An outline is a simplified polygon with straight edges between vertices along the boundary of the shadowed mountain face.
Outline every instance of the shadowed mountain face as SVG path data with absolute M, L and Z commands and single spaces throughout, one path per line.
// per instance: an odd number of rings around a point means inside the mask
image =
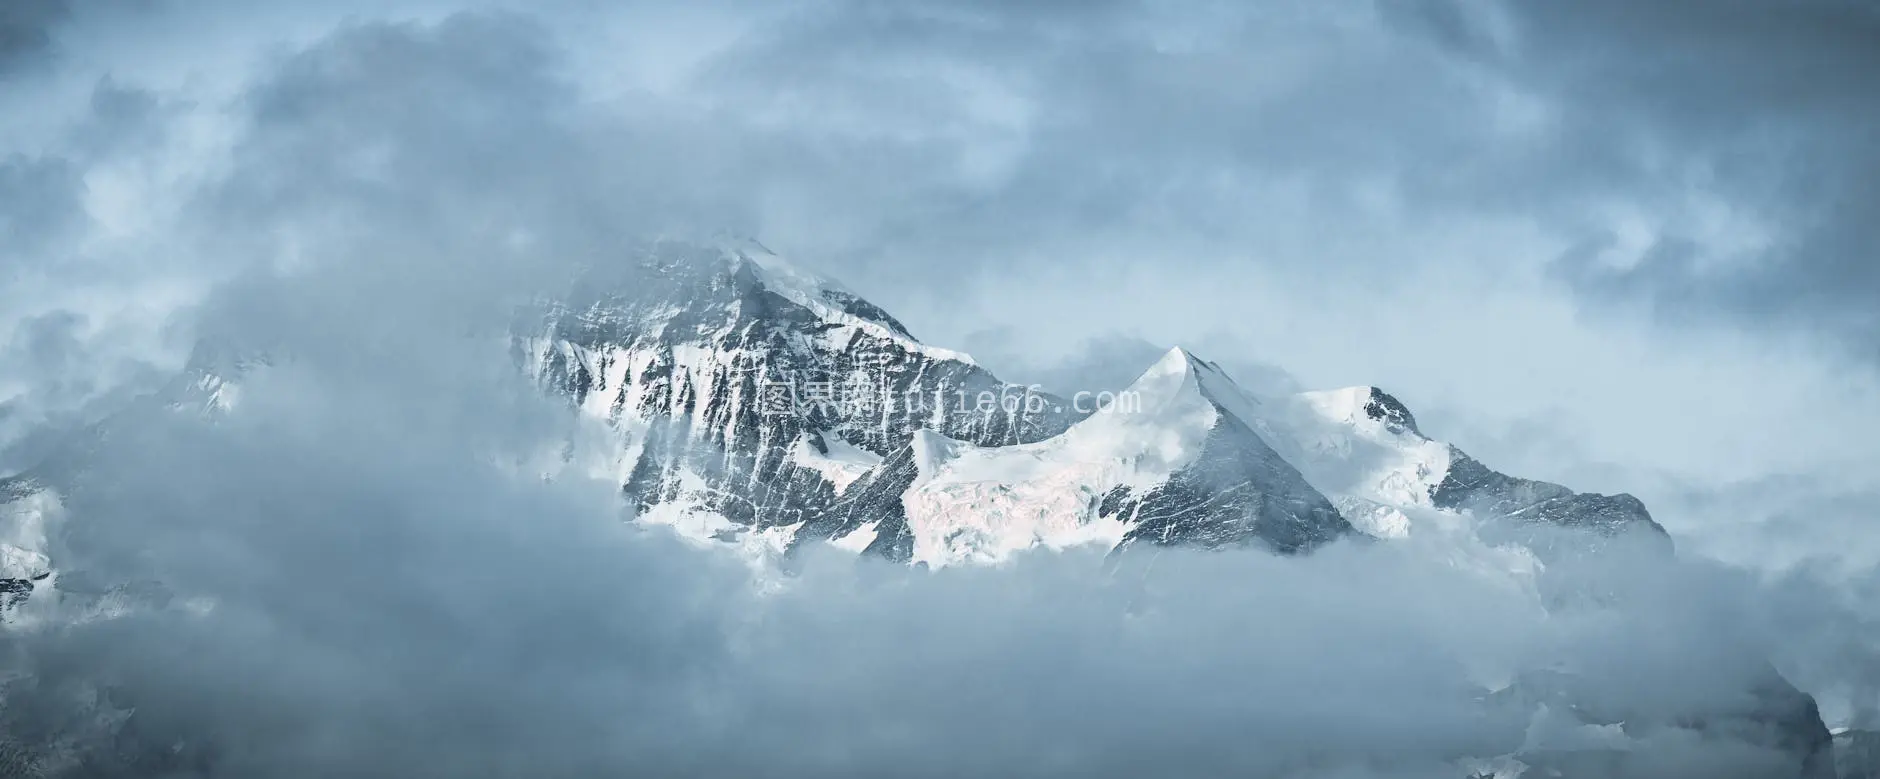
M 1479 516 L 1497 518 L 1496 527 L 1484 529 L 1492 536 L 1524 542 L 1549 558 L 1570 553 L 1543 536 L 1559 528 L 1589 530 L 1598 536 L 1641 534 L 1670 550 L 1669 538 L 1638 499 L 1628 494 L 1610 495 L 1579 493 L 1557 484 L 1518 478 L 1497 472 L 1451 446 L 1452 457 L 1449 472 L 1431 494 L 1434 505 L 1443 508 L 1469 511 Z

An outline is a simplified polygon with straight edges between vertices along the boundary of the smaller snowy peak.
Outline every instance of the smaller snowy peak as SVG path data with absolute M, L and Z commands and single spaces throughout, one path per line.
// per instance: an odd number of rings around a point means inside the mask
M 1339 501 L 1345 513 L 1383 517 L 1381 526 L 1392 528 L 1382 535 L 1399 535 L 1406 525 L 1405 511 L 1433 507 L 1433 494 L 1448 474 L 1451 458 L 1450 446 L 1425 438 L 1417 429 L 1413 416 L 1399 401 L 1374 387 L 1362 386 L 1300 393 L 1262 407 L 1259 426 L 1316 486 Z
M 1376 387 L 1362 386 L 1300 393 L 1263 409 L 1260 425 L 1315 486 L 1332 496 L 1343 511 L 1374 535 L 1395 536 L 1411 534 L 1416 524 L 1449 527 L 1448 517 L 1467 516 L 1476 521 L 1511 527 L 1588 527 L 1611 535 L 1637 527 L 1663 534 L 1641 503 L 1631 496 L 1578 493 L 1561 485 L 1515 477 L 1494 471 L 1452 445 L 1425 437 L 1407 406 Z
M 1359 386 L 1337 389 L 1300 393 L 1300 397 L 1313 406 L 1316 411 L 1327 419 L 1353 425 L 1374 423 L 1395 434 L 1408 434 L 1419 438 L 1423 437 L 1412 412 L 1400 401 L 1376 386 Z

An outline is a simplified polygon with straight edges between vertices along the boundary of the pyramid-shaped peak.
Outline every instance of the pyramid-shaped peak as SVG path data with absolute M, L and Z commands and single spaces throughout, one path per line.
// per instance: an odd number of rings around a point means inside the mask
M 1204 380 L 1213 378 L 1217 381 L 1232 382 L 1219 365 L 1198 356 L 1184 347 L 1176 346 L 1167 351 L 1145 374 L 1194 376 Z
M 1219 366 L 1200 357 L 1178 345 L 1167 352 L 1132 384 L 1128 391 L 1138 393 L 1147 408 L 1159 403 L 1174 403 L 1186 399 L 1203 401 L 1244 420 L 1254 419 L 1254 408 L 1258 403 L 1235 383 Z
M 1145 371 L 1142 378 L 1169 376 L 1178 376 L 1185 377 L 1193 374 L 1195 364 L 1202 361 L 1185 348 L 1178 346 L 1169 350 Z

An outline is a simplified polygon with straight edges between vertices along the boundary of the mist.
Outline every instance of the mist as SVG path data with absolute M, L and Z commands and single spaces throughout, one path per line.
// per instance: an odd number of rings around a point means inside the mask
M 1746 2 L 1686 33 L 1655 14 L 1603 8 L 1580 21 L 1495 3 L 1147 8 L 1129 4 L 819 4 L 500 8 L 29 3 L 4 13 L 0 38 L 0 476 L 82 456 L 84 486 L 39 518 L 59 572 L 0 625 L 0 767 L 52 776 L 1137 776 L 1458 777 L 1468 757 L 1607 749 L 1615 733 L 1568 721 L 1562 700 L 1637 720 L 1752 712 L 1775 672 L 1821 701 L 1830 725 L 1872 725 L 1876 698 L 1875 560 L 1856 542 L 1871 514 L 1875 390 L 1854 177 L 1770 201 L 1794 172 L 1776 163 L 1704 171 L 1746 140 L 1711 128 L 1736 96 L 1653 102 L 1671 64 L 1638 54 L 1663 34 L 1697 52 L 1731 51 L 1763 11 Z M 1168 549 L 1131 557 L 1037 550 L 995 567 L 918 570 L 815 546 L 770 569 L 635 523 L 616 481 L 542 464 L 605 437 L 515 369 L 506 340 L 516 314 L 663 237 L 754 236 L 851 281 L 933 343 L 966 346 L 1010 379 L 1069 388 L 1118 388 L 1174 341 L 1205 348 L 1249 388 L 1270 393 L 1341 383 L 1386 383 L 1468 448 L 1543 476 L 1642 494 L 1684 550 L 1677 562 L 1616 546 L 1610 565 L 1545 567 L 1519 549 L 1344 541 L 1306 556 Z M 1754 725 L 1636 733 L 1589 776 L 1778 776 L 1794 760 Z M 1857 66 L 1872 14 L 1810 2 L 1768 52 L 1802 70 L 1815 33 L 1828 66 Z M 1769 133 L 1856 149 L 1846 132 L 1873 108 L 1838 80 L 1819 80 Z M 252 354 L 230 409 L 197 416 L 165 403 L 185 364 Z M 1647 72 L 1610 99 L 1585 94 L 1597 77 L 1547 57 L 1605 28 L 1640 36 L 1611 67 Z M 1649 165 L 1676 138 L 1692 156 Z

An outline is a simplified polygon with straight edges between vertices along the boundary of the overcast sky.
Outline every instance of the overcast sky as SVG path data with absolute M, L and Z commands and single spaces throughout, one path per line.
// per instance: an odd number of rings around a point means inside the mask
M 232 331 L 295 342 L 344 369 L 448 392 L 425 367 L 468 368 L 423 326 L 555 275 L 645 232 L 730 229 L 843 281 L 935 344 L 966 349 L 1010 381 L 1097 385 L 1124 381 L 1170 345 L 1186 345 L 1264 391 L 1376 384 L 1405 400 L 1429 432 L 1510 473 L 1642 497 L 1687 552 L 1778 573 L 1829 569 L 1842 592 L 1865 591 L 1880 560 L 1880 165 L 1880 6 L 1854 0 L 1586 0 L 1551 4 L 1472 0 L 1208 2 L 702 2 L 682 3 L 13 1 L 0 8 L 0 444 L 28 443 L 46 425 L 78 421 L 173 372 L 200 336 Z
M 688 221 L 743 232 L 864 292 L 932 342 L 968 349 L 1014 381 L 1120 375 L 1177 342 L 1249 374 L 1276 367 L 1307 388 L 1376 383 L 1405 399 L 1434 432 L 1507 469 L 1593 489 L 1643 493 L 1670 527 L 1694 535 L 1761 522 L 1777 507 L 1713 499 L 1754 482 L 1790 501 L 1873 496 L 1880 467 L 1880 342 L 1876 122 L 1868 75 L 1880 67 L 1880 19 L 1871 3 L 1832 0 L 1529 4 L 1474 1 L 1205 3 L 846 3 L 536 4 L 473 31 L 424 28 L 475 3 L 12 3 L 8 4 L 0 140 L 11 152 L 0 179 L 8 209 L 7 370 L 10 385 L 54 381 L 43 360 L 101 361 L 117 379 L 160 346 L 174 359 L 189 326 L 160 339 L 152 326 L 195 293 L 156 252 L 183 193 L 229 163 L 241 133 L 313 113 L 363 155 L 370 136 L 428 134 L 437 167 L 539 164 L 550 122 L 572 125 L 615 172 L 585 206 L 658 225 Z M 329 51 L 326 72 L 278 72 L 305 46 Z M 373 53 L 343 52 L 331 35 L 398 37 Z M 83 272 L 85 289 L 41 287 Z M 51 262 L 82 231 L 85 248 Z M 1729 505 L 1764 516 L 1712 516 Z

